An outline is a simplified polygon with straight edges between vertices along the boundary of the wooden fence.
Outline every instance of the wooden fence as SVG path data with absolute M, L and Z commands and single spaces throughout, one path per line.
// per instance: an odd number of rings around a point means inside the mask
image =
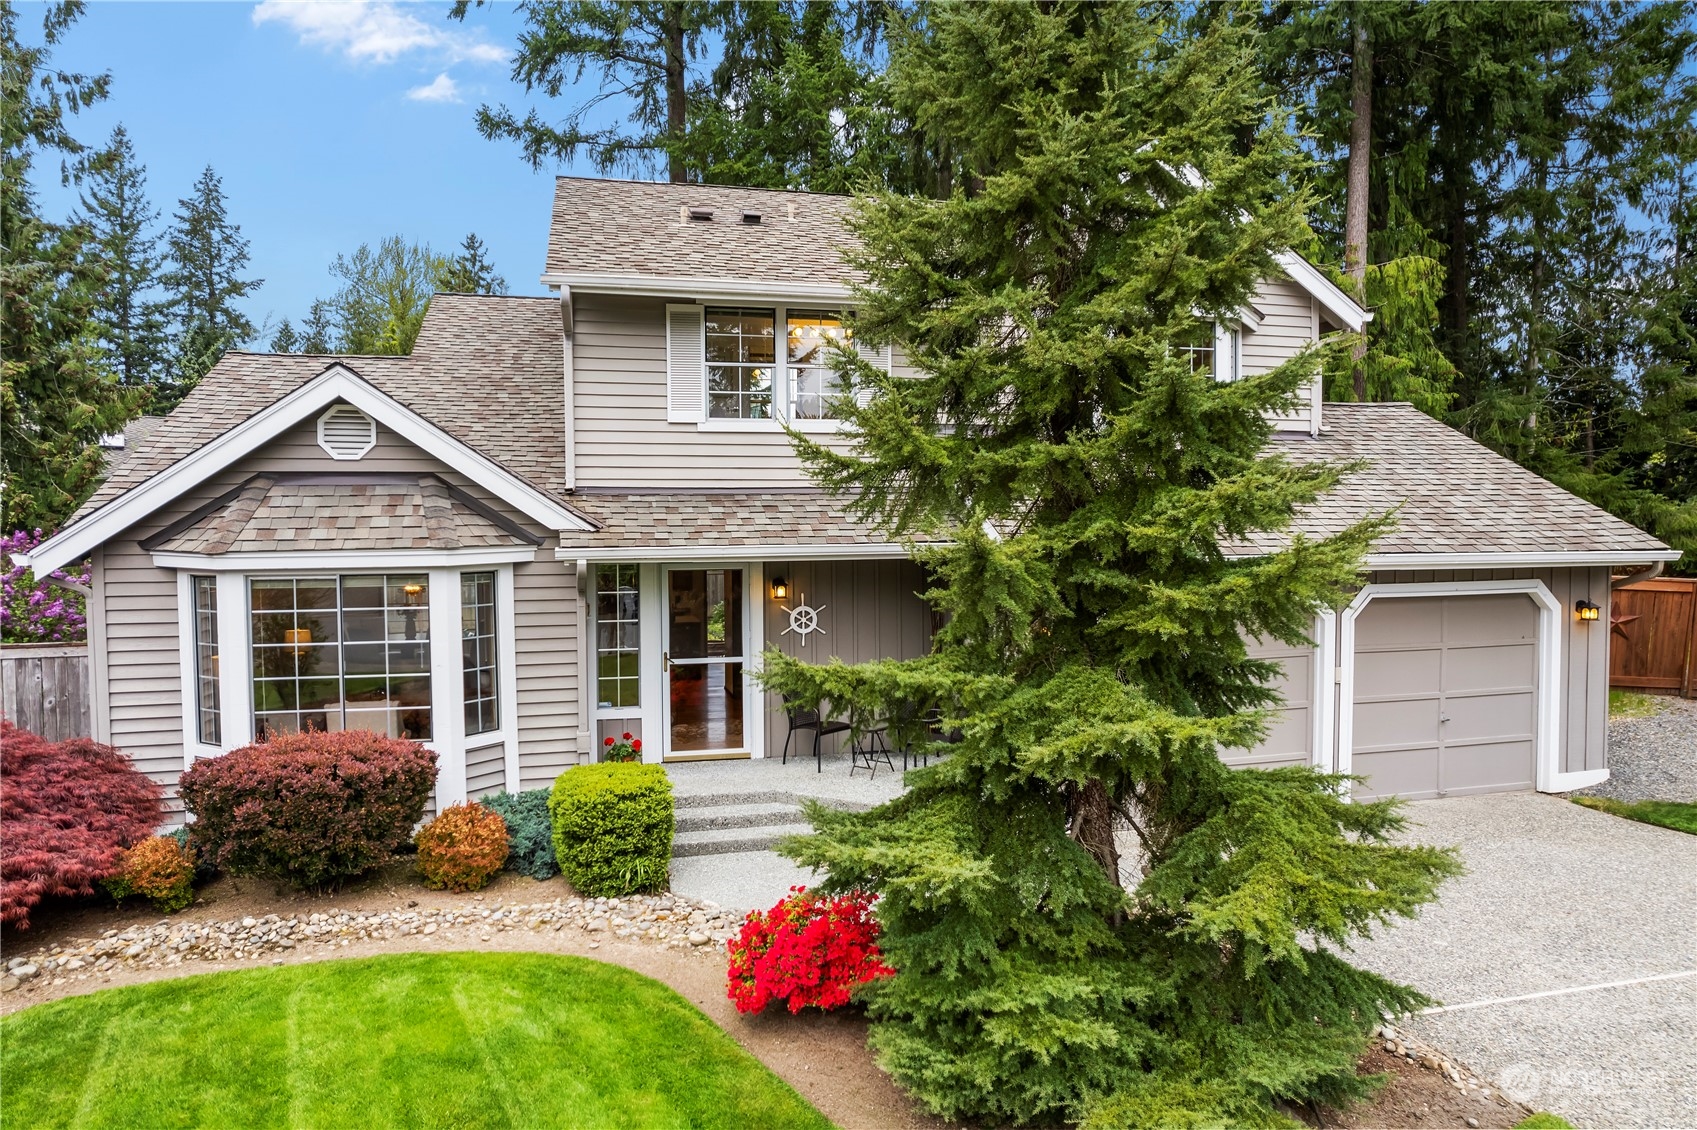
M 91 735 L 89 656 L 86 644 L 0 644 L 0 712 L 15 725 L 51 740 Z
M 1697 698 L 1697 578 L 1658 578 L 1614 590 L 1611 635 L 1610 686 Z

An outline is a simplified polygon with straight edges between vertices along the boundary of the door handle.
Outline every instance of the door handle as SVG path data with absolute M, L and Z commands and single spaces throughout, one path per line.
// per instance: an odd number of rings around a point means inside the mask
M 669 672 L 670 665 L 669 652 L 663 652 L 662 663 L 663 671 Z
M 1450 721 L 1451 717 L 1443 714 L 1440 718 L 1440 723 L 1446 723 Z

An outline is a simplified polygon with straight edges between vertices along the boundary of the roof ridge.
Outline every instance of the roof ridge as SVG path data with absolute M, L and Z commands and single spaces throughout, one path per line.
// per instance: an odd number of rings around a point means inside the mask
M 703 182 L 677 182 L 626 177 L 605 177 L 556 174 L 556 187 L 563 181 L 586 183 L 605 183 L 628 184 L 667 189 L 694 189 L 748 192 L 807 197 L 818 197 L 849 200 L 856 198 L 854 194 L 842 193 L 828 193 L 797 189 L 781 189 L 751 186 L 722 184 L 711 184 Z

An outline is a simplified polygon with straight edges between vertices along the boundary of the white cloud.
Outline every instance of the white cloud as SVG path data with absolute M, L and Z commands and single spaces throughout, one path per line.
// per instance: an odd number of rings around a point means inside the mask
M 429 84 L 412 88 L 407 91 L 406 97 L 411 100 L 429 102 L 456 103 L 462 101 L 458 87 L 454 79 L 444 72 L 440 74 Z
M 416 51 L 455 62 L 499 63 L 507 60 L 505 49 L 482 40 L 479 34 L 462 26 L 426 22 L 390 0 L 320 0 L 304 2 L 285 0 L 264 0 L 253 9 L 252 19 L 256 25 L 279 22 L 297 33 L 301 42 L 344 55 L 350 61 L 386 64 Z

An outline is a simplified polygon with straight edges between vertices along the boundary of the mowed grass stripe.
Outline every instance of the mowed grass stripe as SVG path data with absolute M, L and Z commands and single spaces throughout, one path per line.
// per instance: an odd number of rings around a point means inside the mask
M 0 1123 L 32 1127 L 447 1127 L 829 1127 L 822 1116 L 684 999 L 658 983 L 618 967 L 568 956 L 469 953 L 395 956 L 220 973 L 111 990 L 37 1006 L 0 1021 Z

